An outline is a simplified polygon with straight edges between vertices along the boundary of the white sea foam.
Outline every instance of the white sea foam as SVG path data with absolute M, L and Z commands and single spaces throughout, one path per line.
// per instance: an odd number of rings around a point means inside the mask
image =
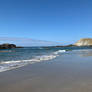
M 54 54 L 63 53 L 67 51 L 65 50 L 59 50 L 55 52 L 54 53 Z
M 23 60 L 11 61 L 2 61 L 0 64 L 0 72 L 6 71 L 9 70 L 23 66 L 29 64 L 31 64 L 44 61 L 55 59 L 58 55 L 59 57 L 59 53 L 63 53 L 67 51 L 65 50 L 59 50 L 57 51 L 56 51 L 52 53 L 49 55 L 36 56 L 35 58 L 27 60 Z

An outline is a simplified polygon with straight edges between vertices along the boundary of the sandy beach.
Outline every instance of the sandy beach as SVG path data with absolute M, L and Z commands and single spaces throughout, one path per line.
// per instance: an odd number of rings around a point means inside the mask
M 73 55 L 71 54 L 69 55 L 65 55 L 58 57 L 57 58 L 50 61 L 46 61 L 38 63 L 31 65 L 32 64 L 23 67 L 8 71 L 0 73 L 0 92 L 92 92 L 92 57 L 89 56 L 84 58 L 85 57 Z
M 92 0 L 0 0 L 0 92 L 92 92 L 92 22 Z

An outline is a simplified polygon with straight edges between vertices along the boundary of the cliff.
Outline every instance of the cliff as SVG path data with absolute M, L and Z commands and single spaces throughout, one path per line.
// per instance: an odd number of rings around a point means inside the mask
M 92 46 L 92 38 L 84 38 L 79 40 L 73 45 L 78 46 Z

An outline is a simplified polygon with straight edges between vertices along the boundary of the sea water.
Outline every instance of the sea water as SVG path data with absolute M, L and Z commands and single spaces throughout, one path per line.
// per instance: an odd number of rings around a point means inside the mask
M 19 48 L 4 50 L 0 50 L 0 72 L 1 72 L 13 69 L 24 66 L 28 64 L 32 64 L 41 62 L 51 60 L 59 57 L 63 55 L 72 54 L 74 54 L 82 56 L 89 55 L 87 56 L 92 56 L 92 47 L 25 47 L 23 48 Z

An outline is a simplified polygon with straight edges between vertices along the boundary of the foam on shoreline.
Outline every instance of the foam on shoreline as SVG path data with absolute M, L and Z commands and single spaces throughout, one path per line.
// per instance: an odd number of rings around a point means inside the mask
M 24 66 L 28 64 L 33 64 L 39 62 L 50 60 L 54 59 L 58 56 L 59 56 L 60 53 L 64 53 L 67 51 L 65 50 L 59 50 L 57 51 L 56 51 L 52 53 L 49 55 L 36 56 L 35 58 L 27 60 L 23 60 L 11 61 L 2 61 L 0 64 L 0 72 L 6 71 L 9 70 L 20 67 Z

